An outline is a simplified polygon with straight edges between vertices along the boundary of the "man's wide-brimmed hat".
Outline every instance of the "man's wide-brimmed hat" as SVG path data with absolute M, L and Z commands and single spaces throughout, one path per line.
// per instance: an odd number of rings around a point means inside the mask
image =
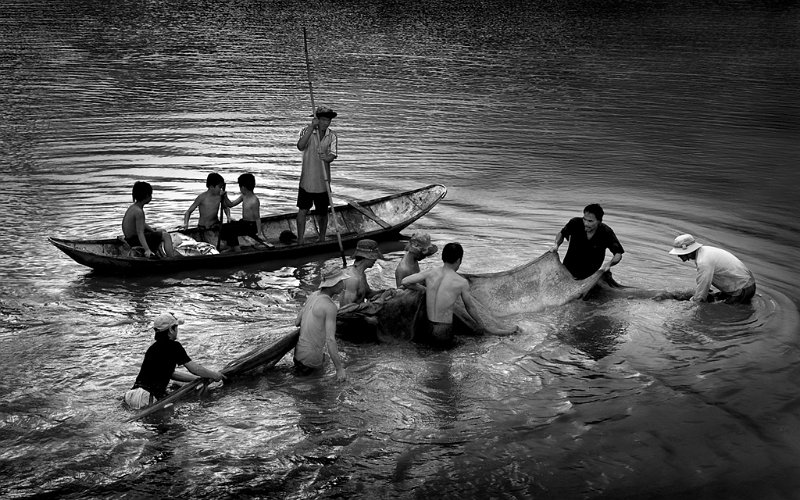
M 689 254 L 699 249 L 702 245 L 695 241 L 694 237 L 690 234 L 684 234 L 675 238 L 672 249 L 668 252 L 673 255 L 684 255 Z
M 176 318 L 173 313 L 163 313 L 154 320 L 153 327 L 156 331 L 162 331 L 170 329 L 173 325 L 180 325 L 184 324 L 184 320 Z
M 426 233 L 414 233 L 407 243 L 406 246 L 406 251 L 414 250 L 423 257 L 426 257 L 434 254 L 438 251 L 438 247 L 434 244 L 432 244 L 430 236 Z
M 320 106 L 315 110 L 315 115 L 317 118 L 324 117 L 331 119 L 335 118 L 338 114 L 330 108 L 324 106 Z
M 332 287 L 336 285 L 340 282 L 348 278 L 349 276 L 344 270 L 338 269 L 330 272 L 324 275 L 321 282 L 319 286 L 320 289 Z
M 384 259 L 376 241 L 369 239 L 363 239 L 358 241 L 353 257 L 353 258 L 360 257 L 377 260 L 380 259 Z

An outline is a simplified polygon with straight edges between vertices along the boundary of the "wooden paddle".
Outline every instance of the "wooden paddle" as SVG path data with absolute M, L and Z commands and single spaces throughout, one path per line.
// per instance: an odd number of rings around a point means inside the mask
M 222 225 L 224 222 L 224 199 L 225 195 L 221 195 L 220 206 L 220 210 L 219 217 L 220 225 L 217 244 L 216 246 L 218 251 L 220 250 L 222 231 Z
M 329 166 L 328 162 L 322 161 L 322 172 L 324 181 L 329 199 L 329 205 L 331 216 L 336 234 L 342 260 L 343 268 L 347 267 L 346 259 L 334 207 L 330 182 L 328 174 Z M 310 62 L 307 44 L 307 32 L 305 26 L 303 28 L 304 47 L 307 71 L 307 76 L 311 101 L 312 112 L 312 116 L 316 117 L 316 107 L 314 102 L 314 98 L 310 66 Z M 320 144 L 321 139 L 316 128 L 312 131 L 317 138 L 317 144 Z M 320 153 L 318 148 L 318 154 Z

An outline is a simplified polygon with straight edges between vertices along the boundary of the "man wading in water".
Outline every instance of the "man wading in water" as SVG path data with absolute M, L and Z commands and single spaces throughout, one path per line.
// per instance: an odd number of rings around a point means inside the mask
M 425 341 L 436 347 L 450 347 L 454 344 L 453 315 L 454 308 L 457 298 L 461 298 L 468 313 L 478 325 L 482 333 L 497 335 L 508 335 L 521 331 L 517 325 L 512 329 L 495 328 L 485 326 L 476 307 L 469 290 L 469 282 L 457 273 L 462 262 L 463 248 L 459 243 L 447 243 L 442 252 L 443 266 L 411 275 L 402 279 L 401 284 L 405 287 L 417 283 L 424 283 L 426 290 L 426 307 L 428 322 Z

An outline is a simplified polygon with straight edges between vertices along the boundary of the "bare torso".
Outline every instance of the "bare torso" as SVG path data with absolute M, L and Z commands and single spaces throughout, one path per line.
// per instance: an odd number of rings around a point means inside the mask
M 340 294 L 339 301 L 340 307 L 353 303 L 360 303 L 364 301 L 367 295 L 369 288 L 365 273 L 356 266 L 349 266 L 346 271 L 351 277 L 345 281 L 345 288 Z
M 260 202 L 258 198 L 255 194 L 251 193 L 250 194 L 243 196 L 242 205 L 242 219 L 249 221 L 256 221 L 260 219 Z
M 395 271 L 396 285 L 400 288 L 402 279 L 407 276 L 420 272 L 419 262 L 408 251 L 406 253 L 397 267 Z
M 451 269 L 443 267 L 427 271 L 425 282 L 426 290 L 426 303 L 428 320 L 443 323 L 452 323 L 454 306 L 457 300 L 468 285 L 468 282 Z
M 197 202 L 199 202 L 198 206 L 199 214 L 198 226 L 211 227 L 217 223 L 220 222 L 218 214 L 220 209 L 221 195 L 216 195 L 209 191 L 208 191 L 198 196 Z
M 141 228 L 142 232 L 146 230 L 145 217 L 144 212 L 142 207 L 135 203 L 134 202 L 127 210 L 123 218 L 122 227 L 123 234 L 125 238 L 136 236 Z

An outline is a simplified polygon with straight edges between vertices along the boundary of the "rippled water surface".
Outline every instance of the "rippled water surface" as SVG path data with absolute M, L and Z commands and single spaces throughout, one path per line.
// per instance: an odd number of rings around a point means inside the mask
M 800 120 L 800 13 L 795 2 L 575 2 L 566 8 L 553 2 L 327 2 L 311 10 L 299 2 L 56 2 L 5 2 L 0 23 L 0 121 L 3 233 L 0 261 L 0 495 L 6 497 L 347 498 L 800 498 L 800 421 L 798 223 L 796 218 Z M 600 202 L 627 252 L 613 273 L 619 282 L 645 290 L 688 290 L 695 270 L 666 253 L 674 236 L 685 231 L 739 256 L 755 273 L 759 290 L 751 308 L 608 295 L 508 317 L 525 331 L 513 338 L 467 338 L 451 352 L 435 352 L 415 344 L 339 344 L 350 378 L 340 385 L 331 378 L 297 380 L 286 359 L 271 372 L 215 388 L 203 400 L 189 399 L 162 420 L 133 424 L 121 402 L 151 341 L 151 318 L 167 309 L 187 318 L 180 338 L 194 360 L 215 368 L 284 334 L 324 268 L 338 265 L 337 255 L 162 277 L 111 277 L 94 274 L 47 244 L 46 236 L 95 237 L 118 234 L 134 180 L 148 180 L 156 189 L 146 217 L 155 226 L 175 228 L 213 170 L 232 184 L 241 172 L 254 172 L 263 213 L 293 212 L 301 162 L 295 141 L 311 110 L 301 27 L 307 26 L 315 102 L 336 108 L 341 157 L 334 164 L 334 194 L 340 201 L 378 197 L 436 182 L 448 186 L 448 196 L 408 231 L 426 230 L 439 246 L 456 239 L 465 246 L 464 272 L 502 271 L 542 255 L 564 223 L 590 202 Z M 374 288 L 390 287 L 403 244 L 387 243 L 386 258 L 368 273 Z

